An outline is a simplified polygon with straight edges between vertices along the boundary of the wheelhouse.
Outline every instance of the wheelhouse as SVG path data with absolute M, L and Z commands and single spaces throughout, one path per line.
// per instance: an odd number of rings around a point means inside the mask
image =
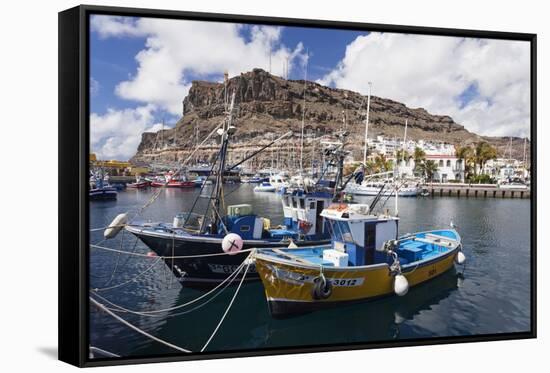
M 330 206 L 320 214 L 325 218 L 327 227 L 331 236 L 332 245 L 332 249 L 348 254 L 349 265 L 354 266 L 359 266 L 370 265 L 387 261 L 387 255 L 382 250 L 384 243 L 390 240 L 396 240 L 398 236 L 398 218 L 387 215 L 373 215 L 369 213 L 369 206 L 361 204 L 352 205 L 338 204 Z

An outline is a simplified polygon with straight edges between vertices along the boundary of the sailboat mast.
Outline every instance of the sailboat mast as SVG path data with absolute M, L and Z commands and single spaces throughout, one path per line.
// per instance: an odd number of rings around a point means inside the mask
M 369 89 L 368 93 L 367 104 L 367 110 L 365 122 L 365 128 L 364 147 L 364 151 L 363 164 L 366 165 L 367 159 L 368 139 L 369 116 L 370 110 L 370 102 L 371 92 L 372 82 L 368 82 Z

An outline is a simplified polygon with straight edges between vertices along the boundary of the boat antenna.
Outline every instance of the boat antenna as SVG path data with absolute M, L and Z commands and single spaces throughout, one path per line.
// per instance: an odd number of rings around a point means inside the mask
M 365 120 L 365 130 L 364 145 L 363 164 L 366 165 L 367 159 L 368 139 L 369 116 L 370 110 L 370 102 L 371 94 L 372 82 L 368 82 L 368 87 L 369 87 L 368 91 L 367 104 L 367 110 Z

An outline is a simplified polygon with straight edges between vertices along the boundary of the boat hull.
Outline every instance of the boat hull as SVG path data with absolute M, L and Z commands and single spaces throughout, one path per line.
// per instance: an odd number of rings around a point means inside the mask
M 269 256 L 258 253 L 256 257 L 256 269 L 262 281 L 270 311 L 273 317 L 286 317 L 296 314 L 309 312 L 323 308 L 350 303 L 372 300 L 394 294 L 394 278 L 391 274 L 389 266 L 385 263 L 368 266 L 356 267 L 323 267 L 323 273 L 325 277 L 332 285 L 332 293 L 327 299 L 314 299 L 314 279 L 320 276 L 320 268 L 306 265 L 290 264 L 275 260 Z M 438 257 L 402 267 L 403 274 L 411 287 L 430 280 L 446 272 L 454 266 L 454 261 L 459 249 L 455 248 Z
M 153 182 L 150 184 L 152 187 L 156 187 L 177 188 L 194 188 L 196 184 L 192 181 L 186 181 L 184 182 L 170 182 L 166 183 L 160 182 Z
M 127 184 L 127 188 L 139 189 L 143 189 L 148 187 L 150 186 L 150 182 L 139 182 L 137 183 L 131 183 Z
M 103 189 L 91 189 L 89 192 L 89 200 L 94 201 L 112 200 L 116 200 L 117 198 L 117 193 L 116 189 L 112 188 L 105 188 Z
M 184 286 L 206 288 L 217 285 L 235 271 L 248 256 L 251 252 L 245 252 L 232 255 L 203 256 L 214 254 L 222 254 L 222 238 L 188 237 L 181 237 L 169 235 L 159 235 L 141 230 L 138 226 L 127 226 L 126 230 L 135 235 L 158 256 L 166 257 L 183 256 L 200 256 L 195 258 L 168 258 L 163 261 Z M 289 242 L 257 240 L 244 240 L 243 250 L 255 248 L 271 248 L 287 246 Z M 307 246 L 328 244 L 329 240 L 320 240 L 318 241 L 307 241 L 295 242 L 297 246 Z M 259 277 L 254 266 L 250 266 L 245 281 L 258 281 Z M 238 275 L 232 281 L 239 281 L 242 277 Z
M 354 187 L 349 187 L 346 192 L 354 195 L 365 196 L 375 196 L 379 194 L 381 188 L 374 188 L 359 186 Z M 402 188 L 397 191 L 399 197 L 415 197 L 419 194 L 417 188 Z M 390 196 L 395 196 L 395 191 L 391 190 L 384 190 L 381 195 L 385 197 Z

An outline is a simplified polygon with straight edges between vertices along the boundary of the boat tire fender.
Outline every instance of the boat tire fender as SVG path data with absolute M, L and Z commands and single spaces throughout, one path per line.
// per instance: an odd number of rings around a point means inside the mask
M 320 276 L 313 279 L 313 289 L 312 294 L 314 299 L 318 300 L 323 299 L 327 299 L 331 296 L 332 292 L 332 283 L 326 280 L 325 276 Z

